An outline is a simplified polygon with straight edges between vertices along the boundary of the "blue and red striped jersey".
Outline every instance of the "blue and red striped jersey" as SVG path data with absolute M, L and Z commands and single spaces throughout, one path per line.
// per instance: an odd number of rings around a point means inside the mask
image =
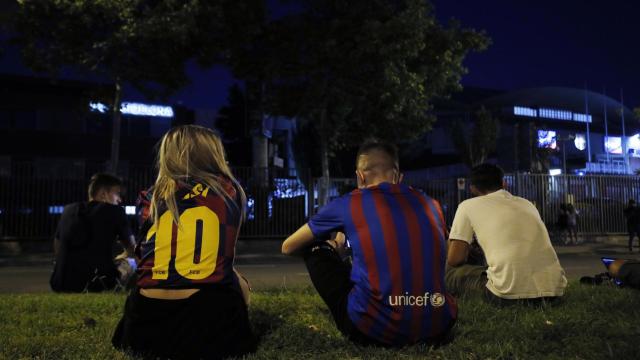
M 344 232 L 352 247 L 353 253 L 353 264 L 351 276 L 354 286 L 348 297 L 348 314 L 354 325 L 363 333 L 383 343 L 401 345 L 413 343 L 442 334 L 451 326 L 457 315 L 457 306 L 454 298 L 446 292 L 444 279 L 446 256 L 446 227 L 439 203 L 410 187 L 400 184 L 383 183 L 376 186 L 356 190 L 328 204 L 309 220 L 309 225 L 315 237 L 326 238 L 334 231 Z
M 179 212 L 179 225 L 175 223 L 171 213 L 165 206 L 160 209 L 160 217 L 158 223 L 150 226 L 145 236 L 139 244 L 138 249 L 141 259 L 138 265 L 138 286 L 142 288 L 194 288 L 216 284 L 227 284 L 238 285 L 233 270 L 235 247 L 241 221 L 242 206 L 235 186 L 229 179 L 220 179 L 228 193 L 234 201 L 226 201 L 202 184 L 195 181 L 188 183 L 180 183 L 175 196 Z

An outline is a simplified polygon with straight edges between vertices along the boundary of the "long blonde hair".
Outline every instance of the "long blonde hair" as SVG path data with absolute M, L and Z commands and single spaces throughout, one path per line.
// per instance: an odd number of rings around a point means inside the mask
M 212 130 L 201 126 L 191 125 L 186 125 L 173 128 L 166 133 L 161 140 L 157 156 L 158 175 L 153 190 L 150 211 L 156 225 L 160 219 L 159 208 L 163 201 L 173 216 L 174 222 L 179 225 L 179 214 L 175 194 L 180 180 L 186 182 L 190 179 L 200 182 L 207 187 L 217 195 L 223 198 L 227 206 L 236 206 L 241 214 L 241 219 L 244 219 L 244 205 L 246 201 L 246 196 L 243 190 L 235 178 L 226 162 L 224 148 L 220 139 Z M 227 192 L 221 182 L 221 178 L 227 178 L 233 183 L 240 198 L 240 205 Z

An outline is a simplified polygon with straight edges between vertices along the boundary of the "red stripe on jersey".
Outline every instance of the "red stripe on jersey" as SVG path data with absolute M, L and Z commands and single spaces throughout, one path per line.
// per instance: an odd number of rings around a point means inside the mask
M 448 239 L 448 232 L 444 216 L 442 209 L 439 202 L 437 200 L 433 199 L 431 199 L 433 202 L 437 212 L 440 218 L 441 226 L 445 233 L 445 241 L 447 237 Z
M 227 226 L 226 229 L 225 236 L 224 253 L 219 250 L 219 254 L 228 257 L 235 257 L 235 247 L 236 245 L 238 232 L 236 227 L 232 226 Z
M 404 216 L 407 226 L 411 256 L 412 282 L 412 294 L 417 295 L 416 290 L 422 291 L 424 287 L 423 271 L 422 271 L 424 259 L 423 260 L 422 236 L 418 218 L 410 204 L 404 195 L 397 190 L 399 193 L 394 193 L 394 197 L 399 204 Z M 420 336 L 422 323 L 422 309 L 417 306 L 412 307 L 411 328 L 411 342 L 418 340 Z
M 361 246 L 369 283 L 373 294 L 377 299 L 380 295 L 379 291 L 380 287 L 378 269 L 375 257 L 375 253 L 369 227 L 364 216 L 363 203 L 363 197 L 361 192 L 357 192 L 351 197 L 350 206 L 351 214 L 355 229 L 357 233 Z M 368 334 L 372 325 L 369 317 L 363 316 L 357 327 L 364 333 Z M 377 311 L 368 304 L 367 313 L 371 316 L 378 316 Z
M 402 295 L 404 292 L 402 285 L 403 279 L 398 246 L 398 241 L 394 223 L 390 208 L 384 198 L 384 194 L 380 192 L 373 192 L 372 194 L 376 210 L 381 227 L 386 250 L 392 290 L 392 294 Z M 388 322 L 385 332 L 398 333 L 398 328 L 399 320 L 401 320 L 402 315 L 401 311 L 397 311 L 392 307 L 391 317 L 395 322 Z
M 208 193 L 206 198 L 198 197 L 195 199 L 202 199 L 199 202 L 211 209 L 226 209 L 226 205 L 223 199 L 215 194 L 211 189 Z M 227 217 L 227 211 L 216 211 L 216 216 L 217 214 L 220 224 L 226 224 L 228 220 Z M 233 204 L 229 206 L 234 206 Z
M 376 309 L 372 305 L 370 301 L 367 305 L 366 312 L 360 319 L 356 326 L 363 334 L 369 334 L 372 326 L 373 326 L 373 314 L 377 314 Z
M 440 232 L 438 228 L 439 224 L 435 218 L 430 206 L 427 202 L 428 200 L 421 195 L 419 199 L 428 217 L 434 237 L 433 246 L 433 256 L 436 261 L 432 261 L 432 266 L 434 286 L 433 292 L 442 293 L 441 274 L 441 262 L 437 260 L 441 259 L 441 243 Z M 442 325 L 442 313 L 445 308 L 444 306 L 442 307 L 432 307 L 432 324 L 429 336 L 432 337 L 442 333 L 443 330 Z M 433 203 L 434 207 L 439 207 L 438 203 Z

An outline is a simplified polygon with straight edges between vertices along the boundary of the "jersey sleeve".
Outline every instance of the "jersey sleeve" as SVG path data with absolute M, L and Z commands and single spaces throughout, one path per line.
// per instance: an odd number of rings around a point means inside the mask
M 341 197 L 324 206 L 318 213 L 310 218 L 308 224 L 314 236 L 314 237 L 322 239 L 328 238 L 332 232 L 339 231 L 343 231 L 344 225 L 343 211 L 346 197 Z
M 473 239 L 473 235 L 474 231 L 465 206 L 462 202 L 457 209 L 449 235 L 449 239 L 461 240 L 471 244 Z

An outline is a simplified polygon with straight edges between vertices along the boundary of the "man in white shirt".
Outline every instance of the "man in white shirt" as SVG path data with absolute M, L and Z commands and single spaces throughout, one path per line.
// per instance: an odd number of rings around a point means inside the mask
M 528 200 L 512 195 L 504 189 L 503 172 L 499 167 L 491 164 L 482 164 L 472 169 L 470 190 L 476 197 L 462 202 L 458 207 L 449 236 L 449 246 L 447 260 L 448 267 L 446 277 L 447 288 L 454 293 L 462 293 L 473 288 L 486 289 L 487 298 L 503 303 L 512 300 L 527 299 L 527 302 L 548 298 L 556 298 L 562 296 L 567 283 L 564 271 L 551 244 L 547 230 L 535 206 Z M 486 257 L 487 267 L 466 264 L 469 249 L 474 234 Z

